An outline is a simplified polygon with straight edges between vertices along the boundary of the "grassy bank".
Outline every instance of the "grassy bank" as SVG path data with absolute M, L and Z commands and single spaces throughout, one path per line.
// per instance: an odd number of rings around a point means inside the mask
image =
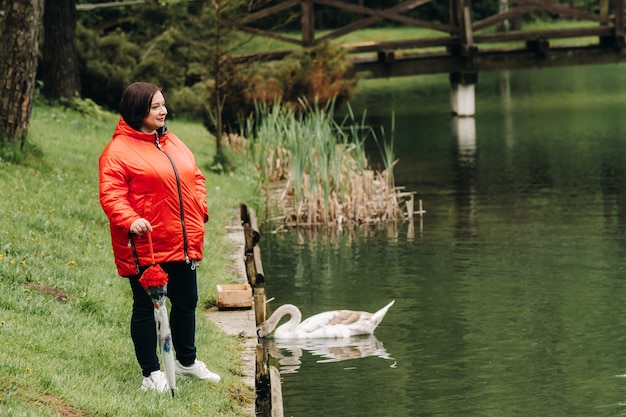
M 240 382 L 240 347 L 236 340 L 225 335 L 198 313 L 198 356 L 222 376 L 222 383 L 215 385 L 181 379 L 177 398 L 140 391 L 141 373 L 135 359 L 129 329 L 131 294 L 126 280 L 117 276 L 113 261 L 107 221 L 98 201 L 98 156 L 110 138 L 117 119 L 116 115 L 102 112 L 88 116 L 54 107 L 35 106 L 31 123 L 31 140 L 45 153 L 44 163 L 28 167 L 0 164 L 0 394 L 0 416 L 241 416 L 244 401 L 253 401 L 254 392 Z M 201 304 L 215 297 L 215 284 L 232 281 L 232 244 L 226 240 L 225 226 L 231 223 L 240 202 L 254 202 L 254 179 L 245 173 L 217 176 L 205 170 L 211 220 L 208 225 L 204 259 L 198 271 Z M 213 139 L 200 124 L 172 120 L 170 127 L 194 152 L 201 167 L 210 163 L 215 148 Z

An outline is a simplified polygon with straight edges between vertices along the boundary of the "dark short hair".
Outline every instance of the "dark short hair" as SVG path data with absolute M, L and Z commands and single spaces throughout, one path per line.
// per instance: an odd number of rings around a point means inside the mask
M 136 130 L 140 130 L 142 125 L 143 120 L 149 113 L 153 97 L 157 91 L 163 91 L 160 87 L 148 82 L 136 82 L 129 85 L 125 90 L 119 104 L 119 113 L 127 124 Z

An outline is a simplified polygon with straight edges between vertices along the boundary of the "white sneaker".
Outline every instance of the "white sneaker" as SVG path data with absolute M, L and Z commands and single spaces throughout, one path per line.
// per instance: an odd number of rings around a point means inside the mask
M 219 375 L 208 370 L 204 362 L 199 360 L 195 360 L 194 364 L 189 366 L 185 366 L 181 365 L 177 359 L 175 365 L 175 371 L 176 375 L 183 376 L 191 376 L 202 380 L 206 380 L 210 382 L 218 383 L 221 379 Z
M 146 391 L 150 390 L 155 391 L 159 393 L 163 393 L 169 391 L 169 388 L 165 374 L 159 370 L 157 371 L 153 371 L 148 377 L 144 377 L 141 386 L 141 390 Z

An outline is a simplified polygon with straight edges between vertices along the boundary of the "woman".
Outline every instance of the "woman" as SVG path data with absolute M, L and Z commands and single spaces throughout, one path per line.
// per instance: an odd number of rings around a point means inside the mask
M 124 92 L 119 107 L 121 116 L 111 140 L 99 158 L 100 180 L 100 202 L 109 219 L 114 256 L 119 276 L 128 277 L 133 296 L 131 323 L 131 334 L 137 359 L 143 374 L 141 389 L 167 393 L 169 388 L 156 353 L 156 329 L 151 298 L 138 281 L 142 272 L 152 263 L 146 233 L 151 233 L 155 260 L 168 273 L 167 295 L 171 302 L 170 322 L 174 349 L 176 353 L 176 374 L 216 382 L 221 379 L 218 375 L 209 371 L 204 363 L 196 359 L 195 333 L 196 329 L 195 314 L 198 298 L 196 267 L 202 256 L 205 223 L 209 220 L 204 177 L 196 165 L 193 154 L 179 138 L 168 131 L 165 122 L 167 111 L 162 91 L 154 84 L 143 82 L 132 83 Z

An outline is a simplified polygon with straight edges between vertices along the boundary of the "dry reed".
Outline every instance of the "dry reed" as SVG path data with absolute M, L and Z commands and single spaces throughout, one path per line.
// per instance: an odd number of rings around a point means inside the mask
M 335 121 L 332 104 L 323 108 L 302 103 L 306 111 L 298 113 L 277 103 L 272 107 L 260 107 L 257 126 L 252 134 L 251 147 L 255 163 L 261 174 L 268 199 L 274 206 L 270 211 L 279 211 L 279 217 L 286 225 L 311 227 L 325 225 L 361 224 L 393 221 L 403 218 L 405 213 L 400 207 L 410 193 L 402 193 L 393 184 L 393 153 L 383 154 L 383 159 L 391 161 L 382 172 L 369 169 L 365 155 L 364 142 L 370 136 L 379 141 L 363 121 L 356 123 L 352 113 L 341 123 Z M 382 147 L 387 152 L 392 152 L 393 143 Z

